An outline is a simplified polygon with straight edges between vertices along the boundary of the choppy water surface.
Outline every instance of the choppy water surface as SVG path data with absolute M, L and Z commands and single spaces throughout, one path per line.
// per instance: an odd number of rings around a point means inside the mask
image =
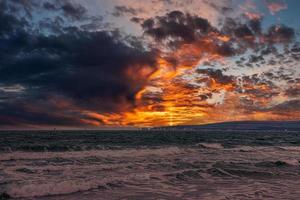
M 191 132 L 177 131 L 170 132 L 154 131 L 99 131 L 89 132 L 79 131 L 57 132 L 28 132 L 0 132 L 0 195 L 0 199 L 11 198 L 17 199 L 50 200 L 67 200 L 116 199 L 129 200 L 168 199 L 172 200 L 183 199 L 217 199 L 300 199 L 300 132 L 293 132 L 243 131 L 238 132 L 226 131 Z

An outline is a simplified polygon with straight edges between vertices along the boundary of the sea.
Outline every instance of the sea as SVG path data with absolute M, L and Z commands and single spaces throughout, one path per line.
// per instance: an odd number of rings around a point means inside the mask
M 193 131 L 177 130 L 103 130 L 101 131 L 0 131 L 0 200 L 12 199 L 25 200 L 234 200 L 265 199 L 296 200 L 300 199 L 300 131 L 239 130 L 198 130 Z

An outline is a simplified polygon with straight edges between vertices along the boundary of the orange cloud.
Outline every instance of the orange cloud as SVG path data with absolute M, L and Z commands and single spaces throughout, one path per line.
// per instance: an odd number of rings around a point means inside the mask
M 258 20 L 262 18 L 263 16 L 263 14 L 254 12 L 250 12 L 246 11 L 244 14 L 248 19 L 253 20 Z
M 149 67 L 139 66 L 131 68 L 125 73 L 135 82 L 141 82 L 142 87 L 138 87 L 135 97 L 134 106 L 124 109 L 118 113 L 106 113 L 86 111 L 82 112 L 86 124 L 99 124 L 113 126 L 137 126 L 141 127 L 207 123 L 212 122 L 246 120 L 279 120 L 298 119 L 299 111 L 283 113 L 285 108 L 297 103 L 293 102 L 283 103 L 288 100 L 287 95 L 271 82 L 256 75 L 248 76 L 244 75 L 242 80 L 238 80 L 238 76 L 227 74 L 226 70 L 215 68 L 206 63 L 216 63 L 220 66 L 225 67 L 233 56 L 243 54 L 248 50 L 275 43 L 282 43 L 291 41 L 294 35 L 293 29 L 283 26 L 273 26 L 265 33 L 261 31 L 258 16 L 248 16 L 252 23 L 246 24 L 238 24 L 232 23 L 228 25 L 229 29 L 224 28 L 221 32 L 200 18 L 182 13 L 176 12 L 167 15 L 164 19 L 169 27 L 163 26 L 152 19 L 147 27 L 151 37 L 155 37 L 155 43 L 160 49 L 156 55 L 156 66 Z M 191 37 L 177 33 L 174 24 L 182 30 L 189 33 Z M 196 22 L 201 22 L 197 32 L 194 29 Z M 178 24 L 181 20 L 186 23 Z M 210 68 L 203 68 L 206 64 Z M 290 95 L 295 91 L 291 90 Z
M 288 8 L 287 4 L 280 2 L 267 1 L 266 6 L 267 4 L 267 7 L 272 15 L 274 15 L 278 12 L 282 10 L 284 10 Z

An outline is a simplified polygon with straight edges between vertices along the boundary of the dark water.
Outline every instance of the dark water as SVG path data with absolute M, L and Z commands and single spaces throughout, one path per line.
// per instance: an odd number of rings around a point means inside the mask
M 204 142 L 205 143 L 217 143 L 221 144 L 225 147 L 233 147 L 237 145 L 260 146 L 294 145 L 300 145 L 300 132 L 288 132 L 246 131 L 203 131 L 199 132 L 195 131 L 60 131 L 19 131 L 15 132 L 8 131 L 4 132 L 0 132 L 0 151 L 69 151 L 71 150 L 76 151 L 98 149 L 130 148 L 149 147 L 174 146 L 189 146 Z
M 60 132 L 34 131 L 21 131 L 15 132 L 0 132 L 0 199 L 31 199 L 38 200 L 117 199 L 139 200 L 148 199 L 213 199 L 300 199 L 300 132 L 248 131 L 118 131 L 66 131 Z

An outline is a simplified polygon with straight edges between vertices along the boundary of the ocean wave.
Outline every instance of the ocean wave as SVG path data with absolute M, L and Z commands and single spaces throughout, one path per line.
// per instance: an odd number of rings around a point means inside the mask
M 220 143 L 199 143 L 195 145 L 195 146 L 203 148 L 219 149 L 223 149 L 225 147 Z
M 141 181 L 150 179 L 150 175 L 143 173 L 139 174 L 132 174 L 125 177 L 121 177 L 105 178 L 101 179 L 97 178 L 93 179 L 77 180 L 67 180 L 56 182 L 41 183 L 37 182 L 36 183 L 32 183 L 13 185 L 13 184 L 7 189 L 5 193 L 8 197 L 15 198 L 33 198 L 42 197 L 63 195 L 67 195 L 74 194 L 80 192 L 85 192 L 90 191 L 95 189 L 104 190 L 110 190 L 118 188 L 125 187 L 126 185 L 130 185 L 130 182 Z
M 134 149 L 112 150 L 102 150 L 80 151 L 71 151 L 67 153 L 63 152 L 21 152 L 1 153 L 0 161 L 5 161 L 28 160 L 39 160 L 54 159 L 58 158 L 62 159 L 66 158 L 70 159 L 86 157 L 94 157 L 92 156 L 101 157 L 129 157 L 144 156 L 155 155 L 162 156 L 180 154 L 185 150 L 178 147 L 165 147 L 163 148 L 140 149 Z
M 202 173 L 204 172 L 201 170 L 197 170 L 198 169 L 194 170 L 184 170 L 171 173 L 168 173 L 163 176 L 166 177 L 172 181 L 172 182 L 177 181 L 185 181 L 195 179 L 203 179 Z
M 296 159 L 280 159 L 282 160 L 272 161 L 267 161 L 256 163 L 255 165 L 259 167 L 285 167 L 294 166 L 298 166 L 300 165 L 300 161 L 299 161 Z
M 165 199 L 224 199 L 226 194 L 229 199 L 263 199 L 263 196 L 256 196 L 256 191 L 261 192 L 265 195 L 273 194 L 274 190 L 281 197 L 291 197 L 285 191 L 298 192 L 296 185 L 299 184 L 299 155 L 295 149 L 289 151 L 277 146 L 252 146 L 242 145 L 228 148 L 222 143 L 207 143 L 203 142 L 195 146 L 164 146 L 152 148 L 116 149 L 58 152 L 13 152 L 0 154 L 0 192 L 13 198 L 46 200 L 55 199 L 71 200 L 76 199 L 116 199 L 155 199 L 154 197 Z M 261 185 L 269 189 L 264 192 Z

